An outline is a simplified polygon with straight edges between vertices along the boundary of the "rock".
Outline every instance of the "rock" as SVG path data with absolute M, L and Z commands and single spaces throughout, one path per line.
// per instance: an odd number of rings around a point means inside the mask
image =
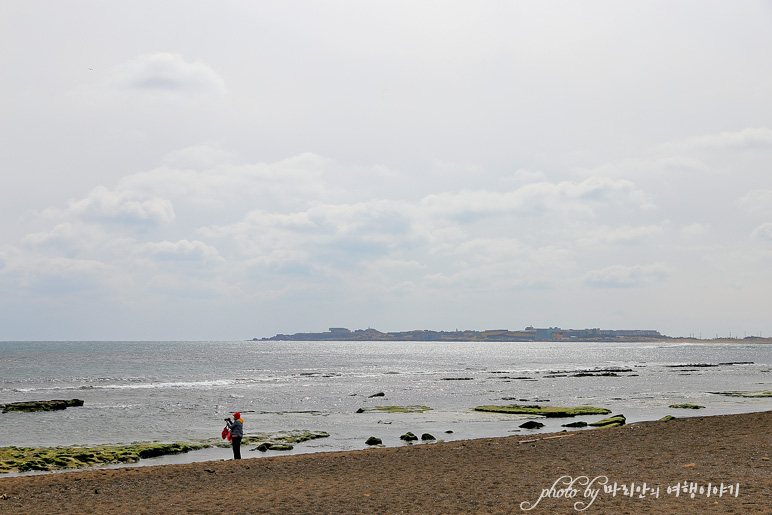
M 432 441 L 437 439 L 432 435 L 428 433 L 424 433 L 423 435 L 422 433 L 421 440 L 424 441 Z
M 362 408 L 359 408 L 355 413 L 363 413 L 366 411 Z
M 291 450 L 295 447 L 293 445 L 286 443 L 282 444 L 271 444 L 270 448 L 271 450 L 282 451 L 286 451 Z
M 598 427 L 617 427 L 625 425 L 627 419 L 622 415 L 620 414 L 595 422 L 589 424 L 589 426 Z
M 664 422 L 665 422 L 673 420 L 679 420 L 675 417 L 670 415 L 668 415 L 660 419 L 658 420 Z
M 370 437 L 369 437 L 365 443 L 367 444 L 365 445 L 381 445 L 383 441 L 379 438 L 372 436 Z
M 400 439 L 406 441 L 414 441 L 419 440 L 417 436 L 411 432 L 408 432 L 400 436 Z
M 270 443 L 266 442 L 259 444 L 256 448 L 257 450 L 261 452 L 265 452 L 273 446 Z
M 27 412 L 44 411 L 63 410 L 69 407 L 76 407 L 84 405 L 84 401 L 79 399 L 73 399 L 69 400 L 32 401 L 15 402 L 3 405 L 2 413 L 13 412 Z
M 520 428 L 531 429 L 537 429 L 545 426 L 544 425 L 544 424 L 539 422 L 533 421 L 527 421 L 519 426 Z
M 448 430 L 444 432 L 447 434 L 452 434 L 453 432 L 452 430 Z
M 368 396 L 368 398 L 381 397 L 385 396 L 385 393 L 383 392 L 379 392 Z
M 560 407 L 533 405 L 527 405 L 514 404 L 502 406 L 490 405 L 473 407 L 473 411 L 521 414 L 542 415 L 546 417 L 573 417 L 579 415 L 598 415 L 609 414 L 612 412 L 607 409 L 587 406 L 571 407 Z
M 690 404 L 676 404 L 672 405 L 669 405 L 669 408 L 680 409 L 701 409 L 705 408 L 705 406 Z
M 564 424 L 560 427 L 569 427 L 574 428 L 587 427 L 589 423 L 582 421 L 579 421 L 570 423 L 566 424 Z

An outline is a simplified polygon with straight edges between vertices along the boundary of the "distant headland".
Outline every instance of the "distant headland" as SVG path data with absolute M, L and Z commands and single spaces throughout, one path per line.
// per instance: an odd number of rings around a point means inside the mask
M 608 330 L 596 328 L 588 329 L 562 329 L 558 327 L 536 328 L 529 326 L 522 330 L 497 329 L 480 331 L 470 330 L 441 331 L 427 330 L 418 330 L 398 332 L 382 332 L 373 328 L 352 330 L 340 327 L 334 327 L 325 332 L 313 333 L 280 334 L 266 338 L 253 338 L 253 341 L 510 341 L 514 342 L 529 341 L 650 341 L 675 340 L 689 342 L 721 342 L 772 343 L 772 339 L 759 337 L 702 339 L 665 336 L 656 330 Z

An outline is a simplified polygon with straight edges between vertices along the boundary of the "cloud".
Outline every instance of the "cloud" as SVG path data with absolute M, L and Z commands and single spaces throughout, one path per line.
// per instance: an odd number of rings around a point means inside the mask
M 751 232 L 751 238 L 767 242 L 772 242 L 772 222 L 768 222 L 759 226 Z
M 750 191 L 738 200 L 739 205 L 747 212 L 752 214 L 766 216 L 772 216 L 772 190 L 768 189 L 756 189 Z
M 156 259 L 172 261 L 194 261 L 218 263 L 224 262 L 216 248 L 198 240 L 193 241 L 185 240 L 180 240 L 176 242 L 166 240 L 159 242 L 150 242 L 143 245 L 141 249 L 141 253 L 152 256 Z
M 624 225 L 619 227 L 602 226 L 588 231 L 577 241 L 585 246 L 606 245 L 630 245 L 639 244 L 652 237 L 660 234 L 664 231 L 662 227 L 657 225 L 653 225 L 634 227 L 628 225 Z
M 711 150 L 738 149 L 742 150 L 753 149 L 772 149 L 772 129 L 764 127 L 758 128 L 748 128 L 741 131 L 715 133 L 692 137 L 666 144 L 662 147 L 669 150 Z
M 181 55 L 169 53 L 157 53 L 140 56 L 116 68 L 110 77 L 109 82 L 116 88 L 146 93 L 200 94 L 220 96 L 226 93 L 225 83 L 219 75 L 207 65 L 199 61 L 187 63 Z
M 442 193 L 426 196 L 421 202 L 421 207 L 432 214 L 460 220 L 483 216 L 492 216 L 505 214 L 530 216 L 543 215 L 547 213 L 568 213 L 584 216 L 594 216 L 596 209 L 611 206 L 624 206 L 634 209 L 647 209 L 650 204 L 645 194 L 630 181 L 613 179 L 599 176 L 592 176 L 581 181 L 541 182 L 527 184 L 509 192 L 487 191 L 463 191 L 456 193 Z
M 669 268 L 661 264 L 654 264 L 650 265 L 635 265 L 631 266 L 619 265 L 614 265 L 601 269 L 592 271 L 584 275 L 583 280 L 587 285 L 604 288 L 623 288 L 641 286 L 653 282 L 661 281 L 665 279 L 669 276 L 670 272 Z
M 70 201 L 67 207 L 63 210 L 53 209 L 47 210 L 44 214 L 51 216 L 71 217 L 86 220 L 106 222 L 135 224 L 140 223 L 168 223 L 176 218 L 171 200 L 160 198 L 145 198 L 139 193 L 132 191 L 116 191 L 110 190 L 103 186 L 97 186 L 84 198 L 77 201 Z
M 702 236 L 710 233 L 711 228 L 711 224 L 691 223 L 681 228 L 682 233 L 688 236 L 693 237 Z

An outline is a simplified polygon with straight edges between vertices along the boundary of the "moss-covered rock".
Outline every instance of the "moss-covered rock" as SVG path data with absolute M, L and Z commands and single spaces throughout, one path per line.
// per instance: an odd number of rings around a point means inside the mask
M 660 419 L 659 420 L 659 421 L 664 422 L 666 422 L 674 420 L 678 420 L 677 417 L 671 416 L 672 415 L 668 415 Z
M 371 445 L 369 446 L 377 445 L 381 445 L 383 441 L 379 438 L 372 436 L 365 441 L 366 445 Z
M 538 429 L 544 427 L 544 425 L 545 424 L 531 420 L 519 425 L 520 428 L 531 429 Z
M 419 440 L 417 436 L 411 432 L 408 432 L 400 436 L 400 439 L 404 441 L 414 441 Z
M 669 405 L 669 408 L 680 409 L 701 409 L 705 408 L 705 406 L 690 404 L 672 404 L 674 405 Z
M 622 414 L 606 418 L 596 422 L 590 423 L 589 426 L 596 427 L 617 427 L 625 425 L 627 419 Z
M 514 404 L 505 406 L 492 405 L 478 406 L 472 409 L 475 411 L 514 414 L 518 414 L 541 415 L 549 418 L 556 417 L 572 417 L 582 415 L 600 415 L 612 413 L 607 409 L 587 406 L 571 407 L 560 407 L 533 405 L 527 405 Z
M 84 405 L 84 401 L 79 399 L 72 399 L 68 400 L 29 401 L 15 402 L 2 405 L 2 413 L 15 412 L 27 412 L 46 411 L 63 410 L 69 407 L 76 407 Z
M 589 423 L 582 421 L 577 421 L 570 423 L 564 424 L 560 427 L 580 428 L 587 427 Z
M 433 441 L 437 439 L 432 435 L 428 433 L 424 433 L 423 435 L 422 433 L 421 440 L 424 441 Z

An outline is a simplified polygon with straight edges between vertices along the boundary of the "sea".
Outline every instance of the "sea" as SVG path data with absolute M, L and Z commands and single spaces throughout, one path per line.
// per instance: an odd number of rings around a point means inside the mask
M 27 413 L 8 412 L 0 415 L 0 446 L 53 446 L 121 444 L 143 441 L 194 442 L 220 437 L 226 417 L 237 411 L 242 414 L 246 435 L 299 429 L 329 432 L 329 437 L 298 443 L 292 451 L 255 451 L 245 446 L 244 457 L 364 449 L 369 436 L 381 438 L 385 446 L 408 445 L 398 437 L 409 430 L 418 436 L 427 433 L 442 441 L 562 431 L 562 424 L 576 420 L 595 421 L 603 416 L 586 416 L 573 419 L 541 419 L 542 429 L 523 429 L 518 426 L 531 417 L 473 411 L 474 406 L 518 404 L 603 407 L 626 417 L 628 423 L 656 420 L 667 415 L 682 417 L 772 411 L 772 398 L 732 396 L 724 393 L 772 391 L 772 345 L 744 343 L 614 342 L 370 342 L 188 341 L 170 342 L 64 341 L 60 342 L 0 342 L 0 404 L 21 401 L 79 398 L 85 405 L 60 411 Z M 140 465 L 204 461 L 230 458 L 230 449 L 212 448 L 180 455 L 141 460 Z M 668 406 L 683 403 L 701 405 L 703 409 L 676 409 Z M 387 406 L 413 407 L 406 412 L 377 410 Z

